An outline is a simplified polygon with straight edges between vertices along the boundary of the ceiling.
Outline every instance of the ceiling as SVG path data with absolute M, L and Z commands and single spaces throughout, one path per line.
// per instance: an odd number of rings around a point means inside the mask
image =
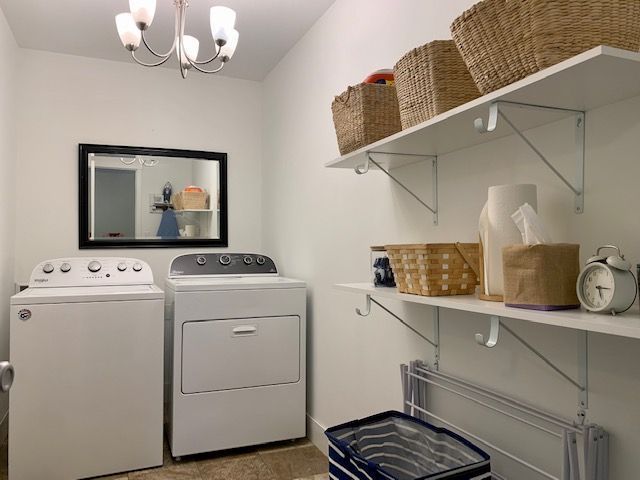
M 196 36 L 200 41 L 200 60 L 214 52 L 209 25 L 209 7 L 219 4 L 230 7 L 238 13 L 236 27 L 240 34 L 240 40 L 234 57 L 224 70 L 225 75 L 252 80 L 262 80 L 268 73 L 308 30 L 335 0 L 191 0 L 187 15 L 186 33 Z M 0 0 L 0 5 L 20 47 L 127 62 L 133 62 L 127 51 L 123 48 L 116 31 L 114 16 L 129 9 L 128 0 Z M 157 0 L 157 11 L 147 37 L 152 47 L 157 51 L 161 52 L 171 47 L 174 16 L 173 0 Z M 177 61 L 169 60 L 166 65 L 177 69 Z M 141 59 L 153 60 L 140 54 Z

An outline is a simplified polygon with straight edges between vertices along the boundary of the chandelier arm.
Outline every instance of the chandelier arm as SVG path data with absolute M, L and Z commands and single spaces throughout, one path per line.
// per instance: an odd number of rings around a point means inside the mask
M 187 70 L 186 65 L 183 65 L 182 58 L 183 57 L 184 45 L 183 38 L 184 40 L 184 30 L 186 18 L 186 7 L 176 1 L 176 19 L 178 31 L 177 38 L 177 57 L 181 75 L 184 80 L 187 76 Z M 184 57 L 188 59 L 186 52 Z
M 187 57 L 186 57 L 190 65 L 198 71 L 202 73 L 209 74 L 217 73 L 217 72 L 221 71 L 224 67 L 226 62 L 220 60 L 220 64 L 221 63 L 219 67 L 213 70 L 207 70 L 200 67 L 197 62 L 192 61 L 192 60 Z
M 177 36 L 175 34 L 174 36 L 174 40 L 172 45 L 170 49 L 165 54 L 161 54 L 155 51 L 149 44 L 146 38 L 145 32 L 144 29 L 141 33 L 143 43 L 150 53 L 159 58 L 165 58 L 170 56 L 173 52 L 175 48 L 176 44 L 176 40 Z
M 135 52 L 136 51 L 131 51 L 131 55 L 134 60 L 137 63 L 143 66 L 148 67 L 154 67 L 159 66 L 165 63 L 170 57 L 171 56 L 166 56 L 161 60 L 155 63 L 147 63 L 142 61 L 136 57 Z
M 219 57 L 221 51 L 221 47 L 219 47 L 215 44 L 216 52 L 213 57 L 212 57 L 207 60 L 203 61 L 199 61 L 195 60 L 191 61 L 192 64 L 203 65 L 210 63 Z

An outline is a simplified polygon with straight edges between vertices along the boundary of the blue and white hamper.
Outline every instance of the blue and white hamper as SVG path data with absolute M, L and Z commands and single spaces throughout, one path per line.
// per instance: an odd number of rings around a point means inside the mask
M 462 437 L 446 429 L 436 427 L 411 416 L 395 411 L 388 411 L 363 419 L 353 421 L 327 429 L 325 433 L 329 441 L 329 475 L 331 480 L 436 480 L 478 480 L 491 478 L 490 459 L 489 455 Z

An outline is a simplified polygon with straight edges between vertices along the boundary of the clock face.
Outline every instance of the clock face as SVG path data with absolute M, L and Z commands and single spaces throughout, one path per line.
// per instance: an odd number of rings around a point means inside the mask
M 610 270 L 603 265 L 599 264 L 595 264 L 584 273 L 581 285 L 582 300 L 586 303 L 586 307 L 595 310 L 605 309 L 612 301 L 614 294 L 615 284 L 613 276 Z

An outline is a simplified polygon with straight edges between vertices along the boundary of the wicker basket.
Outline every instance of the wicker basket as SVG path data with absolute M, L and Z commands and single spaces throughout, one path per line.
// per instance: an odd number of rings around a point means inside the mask
M 403 130 L 481 96 L 454 42 L 450 40 L 441 40 L 428 43 L 412 50 L 403 56 L 394 67 L 394 75 L 400 111 L 400 117 Z
M 548 67 L 599 45 L 605 45 L 638 52 L 640 48 L 640 3 L 636 0 L 527 0 L 531 7 L 531 24 L 536 62 L 540 69 Z
M 193 209 L 200 210 L 208 208 L 208 192 L 200 192 L 182 191 L 172 196 L 172 201 L 175 210 L 189 210 Z
M 400 131 L 401 128 L 396 91 L 394 86 L 379 84 L 362 84 L 351 86 L 344 92 L 335 98 L 332 104 L 333 117 L 340 153 L 344 155 Z
M 636 0 L 482 0 L 458 17 L 451 26 L 452 36 L 480 92 L 486 94 L 519 80 L 529 75 L 601 44 L 636 51 L 640 50 L 640 3 Z
M 385 245 L 395 277 L 399 293 L 407 293 L 425 296 L 438 296 L 474 294 L 478 280 L 479 248 L 477 243 L 443 243 L 439 244 Z
M 518 79 L 518 72 L 522 71 L 520 57 L 517 53 L 516 47 L 507 40 L 498 14 L 505 6 L 505 0 L 484 0 L 474 5 L 455 20 L 451 26 L 452 37 L 460 52 L 480 92 L 486 94 Z M 514 20 L 520 16 L 514 15 Z M 502 17 L 506 20 L 506 14 Z

